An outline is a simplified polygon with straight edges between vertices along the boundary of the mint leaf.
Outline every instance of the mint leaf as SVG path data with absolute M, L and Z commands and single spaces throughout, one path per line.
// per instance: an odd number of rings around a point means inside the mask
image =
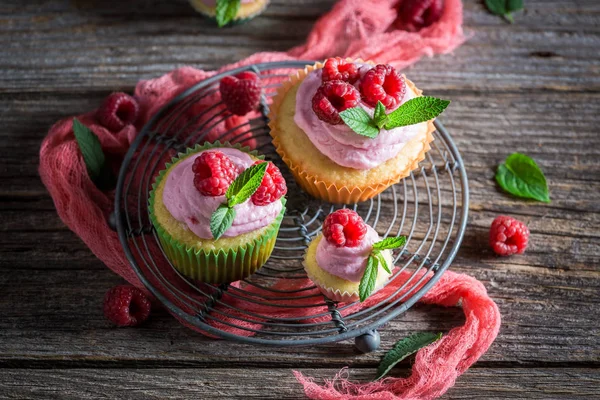
M 388 121 L 385 125 L 385 128 L 389 130 L 398 127 L 412 125 L 422 122 L 428 121 L 436 117 L 443 112 L 445 108 L 449 105 L 450 101 L 440 99 L 428 96 L 420 96 L 407 101 L 394 111 L 387 115 Z
M 373 254 L 378 261 L 378 262 L 386 272 L 391 274 L 392 273 L 391 270 L 388 265 L 387 261 L 381 252 L 382 251 L 377 250 L 373 252 Z
M 359 107 L 353 107 L 340 112 L 340 115 L 342 119 L 352 130 L 360 135 L 365 136 L 370 138 L 374 138 L 378 136 L 379 130 L 370 116 L 365 110 Z
M 226 195 L 228 202 L 228 206 L 231 207 L 244 202 L 250 198 L 259 187 L 261 184 L 269 162 L 262 162 L 262 163 L 250 166 L 235 179 L 227 190 Z
M 401 236 L 397 237 L 388 237 L 380 241 L 373 244 L 373 249 L 378 250 L 391 249 L 395 249 L 403 246 L 406 242 L 406 237 L 404 236 Z
M 387 123 L 387 118 L 385 106 L 380 102 L 382 101 L 378 101 L 375 108 L 373 120 L 375 125 L 380 129 Z
M 534 160 L 525 154 L 517 153 L 512 153 L 498 168 L 495 178 L 499 185 L 506 191 L 518 197 L 534 199 L 540 201 L 550 203 L 549 192 L 545 176 Z
M 524 4 L 523 0 L 507 0 L 506 3 L 506 9 L 509 13 L 512 12 L 518 11 L 524 8 Z
M 232 224 L 236 214 L 235 209 L 231 208 L 224 204 L 221 204 L 211 216 L 210 223 L 210 229 L 214 239 L 219 239 L 226 231 Z
M 494 14 L 500 16 L 504 16 L 507 12 L 506 4 L 506 0 L 485 0 L 485 4 L 489 11 Z
M 241 4 L 241 0 L 217 0 L 216 5 L 216 20 L 219 27 L 222 27 L 226 25 L 235 18 L 240 8 Z
M 365 300 L 373 291 L 376 283 L 378 271 L 378 261 L 374 256 L 369 256 L 365 270 L 362 278 L 359 284 L 359 296 L 361 302 Z
M 523 0 L 485 0 L 485 4 L 489 11 L 494 14 L 506 18 L 510 23 L 514 22 L 513 18 L 511 14 L 513 12 L 523 9 Z
M 438 340 L 442 337 L 442 333 L 437 334 L 433 333 L 424 332 L 414 334 L 397 342 L 392 349 L 385 354 L 378 367 L 377 376 L 376 380 L 383 378 L 395 365 L 410 355 L 415 353 L 420 349 Z
M 90 178 L 100 190 L 108 189 L 113 187 L 115 183 L 115 178 L 105 160 L 105 156 L 99 140 L 95 133 L 91 131 L 88 127 L 82 124 L 79 120 L 75 118 L 72 126 L 75 138 L 78 144 Z

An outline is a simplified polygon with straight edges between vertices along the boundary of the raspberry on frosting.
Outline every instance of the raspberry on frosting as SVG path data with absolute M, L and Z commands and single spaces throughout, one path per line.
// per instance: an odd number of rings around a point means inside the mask
M 494 219 L 491 226 L 489 239 L 490 245 L 495 253 L 501 256 L 506 256 L 516 254 L 522 254 L 525 250 L 528 244 L 530 232 L 527 226 L 522 222 L 508 216 L 499 216 Z
M 254 72 L 246 71 L 233 76 L 227 76 L 221 79 L 219 89 L 220 89 L 221 97 L 227 108 L 233 114 L 242 116 L 257 108 L 260 100 L 261 90 L 259 77 Z
M 358 246 L 365 236 L 367 232 L 367 226 L 360 216 L 355 211 L 348 209 L 340 209 L 328 215 L 323 224 L 323 234 L 326 240 L 337 247 L 354 247 Z
M 379 100 L 389 110 L 397 107 L 404 97 L 406 91 L 406 87 L 404 79 L 400 73 L 396 69 L 389 65 L 379 64 L 367 72 L 363 77 L 360 83 L 360 91 L 363 101 L 374 108 Z
M 253 204 L 260 206 L 268 205 L 278 200 L 287 193 L 287 185 L 278 167 L 271 162 L 269 162 L 260 186 L 251 197 Z M 266 161 L 257 161 L 253 164 L 259 164 Z
M 238 168 L 233 163 L 226 155 L 219 151 L 212 150 L 203 152 L 195 159 L 192 168 L 194 175 L 194 185 L 201 194 L 207 196 L 220 196 L 225 194 L 230 185 L 239 174 Z
M 341 124 L 343 122 L 339 114 L 339 112 L 358 105 L 360 98 L 360 93 L 354 86 L 341 80 L 326 81 L 320 86 L 312 99 L 312 109 L 320 120 L 333 125 Z
M 358 66 L 353 62 L 344 60 L 340 57 L 333 57 L 335 58 L 330 58 L 325 61 L 322 71 L 322 81 L 324 82 L 336 80 L 341 80 L 352 84 L 356 82 L 360 77 Z

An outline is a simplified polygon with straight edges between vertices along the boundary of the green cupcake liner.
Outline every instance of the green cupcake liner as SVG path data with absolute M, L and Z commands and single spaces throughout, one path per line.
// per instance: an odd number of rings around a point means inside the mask
M 267 8 L 270 2 L 268 0 L 263 8 L 253 14 L 247 16 L 242 18 L 236 17 L 225 25 L 222 27 L 230 27 L 244 24 L 250 21 L 256 17 L 262 14 Z M 207 13 L 206 12 L 195 7 L 193 1 L 190 1 L 190 3 L 194 9 L 206 19 L 212 22 L 215 26 L 219 26 L 215 16 Z
M 169 168 L 181 159 L 197 152 L 213 148 L 232 147 L 261 159 L 265 158 L 248 148 L 228 143 L 221 143 L 217 141 L 211 144 L 197 145 L 173 158 L 158 175 L 150 193 L 149 202 L 149 211 L 151 221 L 156 230 L 159 240 L 166 255 L 173 265 L 179 271 L 187 277 L 208 283 L 226 283 L 236 281 L 248 277 L 265 264 L 273 250 L 279 229 L 285 213 L 286 198 L 281 199 L 283 206 L 282 210 L 261 236 L 237 247 L 214 250 L 207 250 L 190 247 L 176 240 L 159 224 L 154 213 L 154 206 L 156 190 Z

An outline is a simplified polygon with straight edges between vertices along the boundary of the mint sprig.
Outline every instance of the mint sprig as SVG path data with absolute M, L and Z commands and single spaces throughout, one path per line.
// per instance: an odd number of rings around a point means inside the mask
M 232 224 L 236 214 L 235 209 L 229 207 L 225 204 L 221 204 L 217 209 L 211 216 L 210 223 L 210 227 L 212 235 L 216 239 L 220 238 L 225 232 Z
M 340 112 L 340 116 L 344 122 L 354 131 L 359 134 L 371 138 L 375 138 L 379 133 L 379 129 L 378 127 L 368 113 L 363 109 L 359 107 L 353 107 Z
M 485 0 L 485 4 L 489 11 L 494 14 L 505 18 L 509 23 L 514 23 L 512 13 L 520 10 L 524 8 L 523 0 Z
M 444 100 L 429 96 L 422 96 L 411 99 L 404 103 L 394 111 L 387 115 L 388 122 L 385 124 L 385 128 L 389 130 L 398 127 L 412 125 L 430 120 L 441 114 L 450 103 L 448 100 Z
M 410 355 L 415 353 L 422 348 L 433 343 L 442 338 L 442 333 L 437 333 L 423 332 L 414 334 L 395 343 L 394 347 L 384 355 L 378 367 L 376 380 L 380 379 L 387 375 L 395 365 Z
M 106 162 L 105 156 L 99 140 L 95 133 L 74 117 L 72 126 L 75 138 L 81 152 L 89 177 L 100 190 L 106 190 L 114 187 L 116 180 L 114 175 Z
M 381 129 L 389 130 L 398 127 L 412 125 L 431 120 L 441 114 L 451 102 L 447 100 L 444 100 L 429 96 L 420 96 L 407 101 L 395 110 L 386 115 L 384 106 L 380 101 L 376 105 L 373 118 L 361 107 L 353 107 L 340 112 L 340 116 L 344 122 L 357 134 L 371 138 L 376 138 L 379 134 Z
M 376 126 L 380 129 L 384 127 L 388 120 L 385 111 L 386 111 L 385 107 L 381 101 L 378 101 L 375 108 L 374 112 L 373 121 Z
M 384 250 L 388 250 L 398 248 L 404 246 L 406 242 L 406 237 L 402 236 L 398 237 L 389 237 L 373 244 L 372 249 L 367 260 L 367 264 L 359 285 L 359 297 L 361 302 L 371 295 L 374 289 L 377 280 L 378 270 L 380 265 L 386 272 L 391 274 L 392 272 L 382 252 Z
M 368 258 L 366 267 L 362 278 L 359 284 L 359 296 L 361 302 L 365 300 L 374 290 L 377 279 L 378 271 L 378 267 L 379 261 L 374 256 L 370 255 Z
M 506 191 L 518 197 L 532 199 L 543 202 L 550 203 L 549 192 L 545 176 L 542 171 L 533 159 L 524 154 L 518 153 L 513 153 L 507 157 L 504 163 L 499 165 L 495 178 L 499 185 Z
M 217 0 L 216 3 L 215 15 L 218 26 L 221 27 L 225 26 L 235 18 L 241 6 L 241 0 Z
M 261 184 L 267 168 L 268 164 L 266 161 L 252 166 L 243 171 L 232 183 L 229 187 L 226 193 L 226 197 L 228 201 L 228 206 L 231 207 L 244 202 L 256 191 Z
M 227 202 L 219 206 L 211 216 L 210 223 L 210 229 L 214 239 L 219 239 L 231 226 L 236 216 L 236 212 L 234 206 L 245 202 L 253 195 L 260 186 L 265 175 L 268 164 L 266 161 L 249 167 L 236 178 L 229 187 L 225 195 Z
M 404 236 L 401 236 L 397 237 L 390 237 L 386 238 L 381 241 L 374 244 L 373 247 L 374 250 L 378 250 L 393 249 L 398 248 L 402 246 L 406 243 L 406 237 Z

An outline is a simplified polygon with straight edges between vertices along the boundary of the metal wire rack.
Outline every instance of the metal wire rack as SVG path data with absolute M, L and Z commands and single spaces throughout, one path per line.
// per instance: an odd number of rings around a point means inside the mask
M 112 219 L 127 257 L 138 277 L 155 296 L 180 320 L 209 334 L 228 339 L 259 344 L 283 346 L 321 344 L 355 338 L 357 347 L 363 351 L 375 350 L 379 343 L 377 328 L 406 311 L 435 284 L 454 259 L 462 240 L 466 225 L 468 209 L 468 183 L 461 157 L 449 134 L 438 120 L 432 148 L 418 169 L 405 179 L 368 202 L 346 206 L 354 209 L 383 236 L 405 235 L 408 243 L 395 253 L 396 268 L 388 284 L 395 282 L 398 288 L 376 304 L 361 308 L 355 304 L 339 304 L 324 297 L 306 277 L 301 263 L 307 245 L 319 231 L 323 220 L 330 212 L 339 207 L 311 198 L 300 190 L 279 159 L 271 143 L 268 125 L 268 98 L 274 95 L 278 86 L 295 70 L 313 62 L 295 61 L 256 64 L 235 69 L 204 80 L 178 96 L 156 114 L 141 131 L 126 155 L 119 176 Z M 279 165 L 288 183 L 288 206 L 273 254 L 265 266 L 244 281 L 233 284 L 211 285 L 191 280 L 181 275 L 164 255 L 148 216 L 147 199 L 156 175 L 173 155 L 194 144 L 217 140 L 252 145 L 268 159 Z M 232 117 L 216 96 L 222 76 L 252 70 L 261 77 L 263 90 L 260 112 L 248 120 Z

